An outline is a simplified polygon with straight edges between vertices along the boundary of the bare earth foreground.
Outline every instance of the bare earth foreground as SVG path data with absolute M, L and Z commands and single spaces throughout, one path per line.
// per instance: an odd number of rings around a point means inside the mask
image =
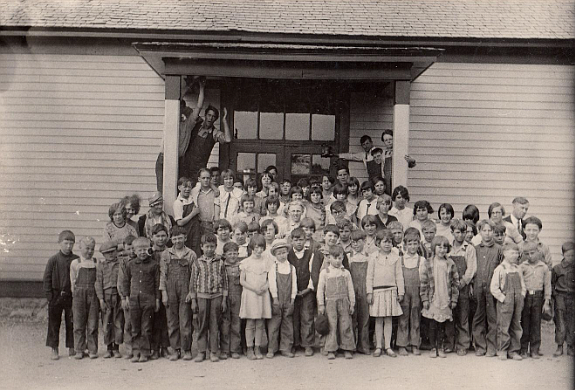
M 46 323 L 15 323 L 8 320 L 0 322 L 0 389 L 99 389 L 106 388 L 125 389 L 177 389 L 181 388 L 222 389 L 274 389 L 278 388 L 295 389 L 413 389 L 523 389 L 573 389 L 573 359 L 566 356 L 553 358 L 553 324 L 544 324 L 543 351 L 545 356 L 538 360 L 528 359 L 521 362 L 511 361 L 501 362 L 496 358 L 475 357 L 472 353 L 462 358 L 450 353 L 446 359 L 430 359 L 425 350 L 422 356 L 414 356 L 393 358 L 356 355 L 352 361 L 339 357 L 334 361 L 329 361 L 318 353 L 310 358 L 299 356 L 293 359 L 279 357 L 252 362 L 244 358 L 217 363 L 171 362 L 166 359 L 140 364 L 131 363 L 123 359 L 105 359 L 101 357 L 105 347 L 100 346 L 100 357 L 95 360 L 85 359 L 80 361 L 67 357 L 67 351 L 61 346 L 59 361 L 49 360 L 49 350 L 45 345 Z

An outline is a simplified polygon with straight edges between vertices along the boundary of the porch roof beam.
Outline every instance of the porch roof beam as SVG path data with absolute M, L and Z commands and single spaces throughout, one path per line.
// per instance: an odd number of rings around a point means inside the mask
M 413 80 L 422 71 L 435 62 L 444 50 L 435 48 L 408 47 L 338 46 L 262 43 L 235 43 L 223 42 L 217 43 L 195 42 L 156 42 L 154 43 L 134 43 L 133 46 L 152 68 L 162 77 L 169 75 L 201 74 L 213 77 L 235 77 L 285 79 L 332 79 L 355 80 Z
M 375 81 L 398 80 L 411 80 L 411 65 L 404 63 L 338 63 L 296 62 L 264 61 L 260 62 L 250 61 L 204 60 L 178 59 L 165 58 L 165 75 L 187 75 L 192 74 L 210 77 L 266 78 L 271 79 L 314 79 L 337 80 L 371 80 Z

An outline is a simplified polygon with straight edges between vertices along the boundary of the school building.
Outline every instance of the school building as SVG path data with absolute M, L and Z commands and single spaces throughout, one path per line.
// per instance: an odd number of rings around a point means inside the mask
M 232 144 L 214 148 L 210 164 L 261 172 L 268 164 L 278 165 L 281 176 L 295 179 L 334 170 L 325 152 L 360 151 L 359 138 L 366 133 L 380 146 L 383 129 L 394 129 L 394 184 L 406 184 L 413 200 L 428 199 L 436 209 L 441 202 L 452 203 L 458 218 L 466 204 L 476 204 L 486 219 L 488 205 L 498 200 L 510 213 L 512 198 L 524 195 L 530 202 L 529 213 L 543 220 L 542 241 L 550 246 L 555 261 L 561 260 L 560 245 L 572 237 L 574 229 L 574 158 L 575 140 L 573 47 L 575 35 L 574 3 L 569 0 L 356 0 L 225 0 L 76 0 L 71 2 L 46 0 L 0 0 L 0 294 L 37 295 L 47 258 L 58 250 L 57 235 L 63 229 L 72 229 L 78 237 L 92 234 L 100 245 L 109 206 L 127 194 L 139 193 L 144 200 L 141 214 L 147 210 L 147 197 L 155 191 L 155 163 L 163 138 L 165 147 L 164 196 L 168 210 L 176 196 L 179 102 L 186 76 L 207 75 L 207 103 L 226 108 L 234 137 Z M 362 180 L 367 176 L 361 163 L 350 163 L 351 174 Z M 408 170 L 404 154 L 417 158 L 417 167 Z

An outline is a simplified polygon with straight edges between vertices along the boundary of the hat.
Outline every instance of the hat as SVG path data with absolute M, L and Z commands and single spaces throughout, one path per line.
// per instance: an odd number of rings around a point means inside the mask
M 102 244 L 101 245 L 99 250 L 102 254 L 114 251 L 115 250 L 117 250 L 117 243 L 113 241 L 107 241 Z
M 65 240 L 69 240 L 75 242 L 75 236 L 73 232 L 69 230 L 65 230 L 61 232 L 58 237 L 58 242 L 61 242 Z
M 163 202 L 162 192 L 156 192 L 148 199 L 150 207 L 151 206 L 153 206 L 159 203 Z
M 315 322 L 315 329 L 320 335 L 324 336 L 328 334 L 329 334 L 330 329 L 329 328 L 329 322 L 326 314 L 318 314 L 317 318 Z
M 565 254 L 566 252 L 570 250 L 574 250 L 575 248 L 575 243 L 571 242 L 573 241 L 567 241 L 569 242 L 565 242 L 562 246 L 562 253 Z
M 274 255 L 276 250 L 282 248 L 286 248 L 289 250 L 290 247 L 286 240 L 282 239 L 278 239 L 273 241 L 270 251 L 271 254 Z

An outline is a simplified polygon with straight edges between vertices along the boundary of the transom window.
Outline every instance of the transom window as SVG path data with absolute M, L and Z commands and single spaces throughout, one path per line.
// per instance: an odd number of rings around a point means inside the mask
M 257 81 L 250 84 L 242 83 L 240 89 L 236 93 L 237 101 L 235 105 L 233 116 L 234 124 L 234 138 L 240 140 L 283 141 L 321 141 L 326 142 L 335 141 L 336 131 L 336 112 L 332 89 L 321 83 L 310 83 L 278 81 Z

